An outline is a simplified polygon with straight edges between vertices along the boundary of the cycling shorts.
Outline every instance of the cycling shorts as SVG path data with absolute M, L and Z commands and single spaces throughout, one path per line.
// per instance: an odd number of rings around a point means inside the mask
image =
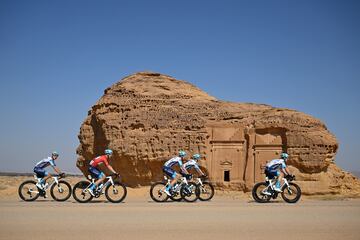
M 105 176 L 105 174 L 103 172 L 98 169 L 94 167 L 90 166 L 89 169 L 88 169 L 92 177 L 100 179 L 98 178 L 101 178 Z
M 268 178 L 272 179 L 280 175 L 280 171 L 278 170 L 273 170 L 265 169 L 265 174 Z
M 48 175 L 48 172 L 41 168 L 36 167 L 35 166 L 34 171 L 36 174 L 38 178 L 42 178 Z
M 163 168 L 163 172 L 172 179 L 173 179 L 175 178 L 177 174 L 172 168 L 165 166 Z

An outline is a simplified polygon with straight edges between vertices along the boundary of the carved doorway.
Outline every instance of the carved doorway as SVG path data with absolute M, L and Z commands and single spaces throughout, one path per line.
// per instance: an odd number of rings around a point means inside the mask
M 210 173 L 214 182 L 220 183 L 227 184 L 235 182 L 243 181 L 244 171 L 245 167 L 243 149 L 244 142 L 243 141 L 239 142 L 212 142 L 212 153 L 210 165 Z
M 258 129 L 255 136 L 254 155 L 254 165 L 255 163 L 254 170 L 254 178 L 255 182 L 264 181 L 264 170 L 266 163 L 275 158 L 279 158 L 280 154 L 286 146 L 286 130 L 281 128 L 274 128 L 272 129 Z
M 255 150 L 255 169 L 254 167 L 255 173 L 254 172 L 255 178 L 255 182 L 263 181 L 265 177 L 264 176 L 264 171 L 266 163 L 273 159 L 278 158 L 281 152 L 282 151 L 281 146 L 263 146 L 261 147 L 256 147 Z

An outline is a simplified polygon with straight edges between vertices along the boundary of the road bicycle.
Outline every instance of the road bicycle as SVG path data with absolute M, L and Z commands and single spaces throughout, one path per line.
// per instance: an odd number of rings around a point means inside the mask
M 96 187 L 93 191 L 93 196 L 89 191 L 90 184 L 94 184 L 97 179 L 92 177 L 91 175 L 87 176 L 90 181 L 81 181 L 75 184 L 73 188 L 73 196 L 76 201 L 83 203 L 90 202 L 94 197 L 97 198 L 104 194 L 109 201 L 113 203 L 118 203 L 122 202 L 125 198 L 127 194 L 127 189 L 125 185 L 119 181 L 113 179 L 119 177 L 117 174 L 113 174 L 106 177 L 103 183 Z
M 208 201 L 212 199 L 214 195 L 215 191 L 214 187 L 211 183 L 207 181 L 207 179 L 203 177 L 204 178 L 195 178 L 194 181 L 198 188 L 198 192 L 199 196 L 198 195 L 199 200 L 204 201 Z
M 171 184 L 171 180 L 165 176 L 163 181 L 152 183 L 150 190 L 150 195 L 153 200 L 157 202 L 166 202 L 169 198 L 174 201 L 180 201 L 183 199 L 188 202 L 195 202 L 199 197 L 197 185 L 193 182 L 188 182 L 192 177 L 192 175 L 183 174 L 182 176 L 174 185 L 169 191 L 172 196 L 167 195 L 164 190 Z
M 47 198 L 46 191 L 50 189 L 50 193 L 53 199 L 57 201 L 65 201 L 70 198 L 71 194 L 71 186 L 67 181 L 59 180 L 65 176 L 59 175 L 52 175 L 51 179 L 49 183 L 42 184 L 41 182 L 42 178 L 38 178 L 36 174 L 34 176 L 35 180 L 28 180 L 21 183 L 18 189 L 18 193 L 21 199 L 25 201 L 34 201 L 40 196 Z
M 268 177 L 266 177 L 266 181 L 255 184 L 252 190 L 252 195 L 255 201 L 261 203 L 265 203 L 270 201 L 270 199 L 275 199 L 279 196 L 279 192 L 275 191 L 275 186 L 277 179 L 278 178 L 271 179 Z M 300 200 L 301 194 L 301 188 L 296 184 L 291 181 L 295 181 L 295 176 L 291 175 L 288 175 L 281 179 L 283 179 L 283 183 L 280 189 L 281 189 L 281 195 L 284 200 L 288 203 L 295 203 Z

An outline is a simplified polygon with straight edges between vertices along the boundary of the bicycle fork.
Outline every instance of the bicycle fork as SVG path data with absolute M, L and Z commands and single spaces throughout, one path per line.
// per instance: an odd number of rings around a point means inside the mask
M 59 185 L 59 181 L 57 177 L 51 177 L 55 180 L 54 181 L 51 185 L 56 184 L 58 187 L 58 191 L 59 193 L 63 193 L 64 191 L 60 184 Z
M 293 195 L 293 193 L 287 180 L 287 179 L 284 178 L 283 181 L 284 179 L 284 184 L 282 185 L 282 189 L 285 185 L 286 187 L 286 188 L 291 196 L 292 193 Z

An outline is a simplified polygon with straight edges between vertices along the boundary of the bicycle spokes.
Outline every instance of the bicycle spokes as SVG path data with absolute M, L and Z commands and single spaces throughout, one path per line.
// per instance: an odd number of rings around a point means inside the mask
M 76 184 L 75 185 L 73 189 L 73 196 L 75 200 L 82 203 L 89 202 L 93 197 L 88 190 L 88 188 L 90 185 L 90 183 L 86 181 L 82 181 Z
M 153 184 L 150 189 L 150 195 L 153 200 L 157 202 L 165 202 L 169 197 L 165 192 L 165 190 L 166 186 L 168 185 L 162 182 L 157 182 Z
M 197 188 L 198 189 L 197 185 L 194 183 L 192 182 L 185 185 L 182 187 L 180 192 L 183 199 L 188 202 L 193 202 L 197 200 L 199 196 L 198 192 Z
M 113 194 L 117 195 L 119 192 L 114 186 L 112 190 Z
M 288 191 L 288 192 L 291 196 L 293 193 L 293 192 L 290 187 L 286 188 L 285 192 L 286 191 Z
M 63 193 L 64 191 L 62 187 L 60 185 L 57 190 L 59 193 Z
M 35 181 L 30 180 L 22 183 L 19 187 L 18 192 L 21 199 L 25 201 L 33 201 L 37 199 L 39 197 L 40 193 L 37 186 Z
M 291 186 L 289 186 L 283 189 L 284 194 L 291 195 L 296 195 L 296 189 L 295 188 L 293 189 L 292 190 Z
M 301 190 L 299 186 L 297 184 L 293 183 L 289 183 L 289 185 L 288 186 L 283 188 L 282 197 L 286 202 L 291 203 L 295 203 L 300 199 L 301 195 Z
M 118 203 L 124 200 L 127 194 L 127 192 L 126 188 L 122 183 L 118 182 L 114 182 L 113 184 L 106 187 L 105 191 L 105 195 L 108 200 L 114 203 Z
M 62 181 L 58 181 L 57 184 L 55 184 L 51 185 L 50 189 L 50 193 L 54 200 L 59 201 L 66 201 L 71 195 L 71 186 L 70 184 L 66 182 L 61 180 Z

